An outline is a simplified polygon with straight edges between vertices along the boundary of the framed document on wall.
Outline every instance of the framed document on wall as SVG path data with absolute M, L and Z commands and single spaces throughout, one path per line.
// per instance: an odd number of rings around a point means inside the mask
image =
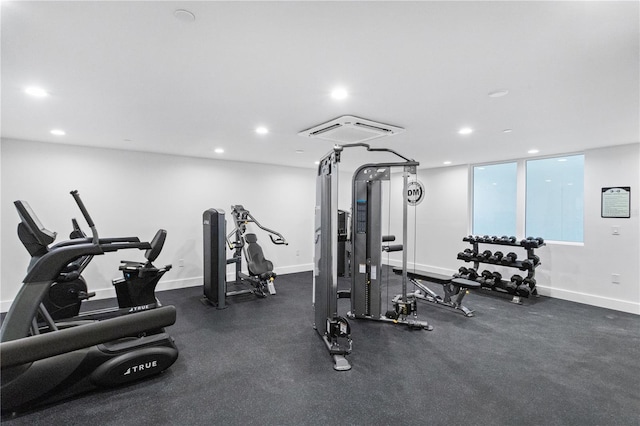
M 627 186 L 628 187 L 605 187 L 601 189 L 601 218 L 630 218 L 630 196 L 631 188 Z

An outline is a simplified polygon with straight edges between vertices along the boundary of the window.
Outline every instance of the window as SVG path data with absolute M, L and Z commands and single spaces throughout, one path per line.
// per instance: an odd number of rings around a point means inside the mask
M 569 156 L 526 161 L 526 195 L 525 232 L 527 236 L 540 236 L 548 240 L 575 242 L 583 242 L 584 170 L 584 155 Z
M 569 155 L 559 157 L 530 160 L 489 165 L 479 165 L 473 167 L 472 233 L 476 235 L 504 235 L 522 237 L 531 236 L 553 241 L 584 242 L 584 155 Z
M 473 167 L 473 210 L 472 233 L 478 235 L 516 235 L 517 185 L 517 162 L 492 165 L 477 166 Z

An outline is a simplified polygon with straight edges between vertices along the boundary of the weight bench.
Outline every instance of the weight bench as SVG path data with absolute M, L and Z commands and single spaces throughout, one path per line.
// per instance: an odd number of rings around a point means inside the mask
M 449 276 L 430 272 L 415 270 L 417 271 L 407 271 L 407 276 L 417 289 L 413 294 L 418 299 L 442 305 L 460 311 L 467 317 L 473 316 L 473 311 L 462 305 L 462 301 L 468 289 L 477 289 L 481 287 L 481 283 L 461 278 L 453 278 Z M 444 294 L 444 298 L 438 295 L 420 281 L 427 281 L 443 285 Z M 393 272 L 400 276 L 403 272 L 401 268 L 393 268 Z M 456 296 L 455 300 L 451 297 Z

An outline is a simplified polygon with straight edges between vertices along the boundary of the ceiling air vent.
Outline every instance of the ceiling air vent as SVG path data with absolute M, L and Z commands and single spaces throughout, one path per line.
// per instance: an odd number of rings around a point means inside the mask
M 330 121 L 298 133 L 301 136 L 321 139 L 341 144 L 362 142 L 386 136 L 389 136 L 404 132 L 403 128 L 398 127 L 376 122 L 352 116 L 343 116 Z

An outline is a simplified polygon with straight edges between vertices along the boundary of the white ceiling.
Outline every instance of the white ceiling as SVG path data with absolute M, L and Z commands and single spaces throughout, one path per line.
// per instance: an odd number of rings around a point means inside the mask
M 640 53 L 639 2 L 480 2 L 346 2 L 262 2 L 182 2 L 160 1 L 122 2 L 36 2 L 2 1 L 1 101 L 2 137 L 314 168 L 313 162 L 329 150 L 333 143 L 297 136 L 303 130 L 346 114 L 403 127 L 404 133 L 371 141 L 371 145 L 390 147 L 428 167 L 440 167 L 447 159 L 455 165 L 527 157 L 527 151 L 536 147 L 542 155 L 572 152 L 590 148 L 639 142 Z M 37 84 L 51 93 L 41 100 L 25 95 L 24 87 Z M 333 100 L 328 93 L 337 85 L 348 89 L 350 96 L 342 101 Z M 192 23 L 177 19 L 173 13 L 184 8 L 197 17 Z M 491 98 L 488 93 L 497 89 L 509 89 L 507 97 Z M 259 124 L 270 128 L 270 134 L 260 136 L 253 131 Z M 474 133 L 463 137 L 456 132 L 463 126 L 473 127 Z M 49 135 L 52 128 L 64 128 L 66 136 Z M 212 152 L 217 146 L 226 149 L 223 155 Z

